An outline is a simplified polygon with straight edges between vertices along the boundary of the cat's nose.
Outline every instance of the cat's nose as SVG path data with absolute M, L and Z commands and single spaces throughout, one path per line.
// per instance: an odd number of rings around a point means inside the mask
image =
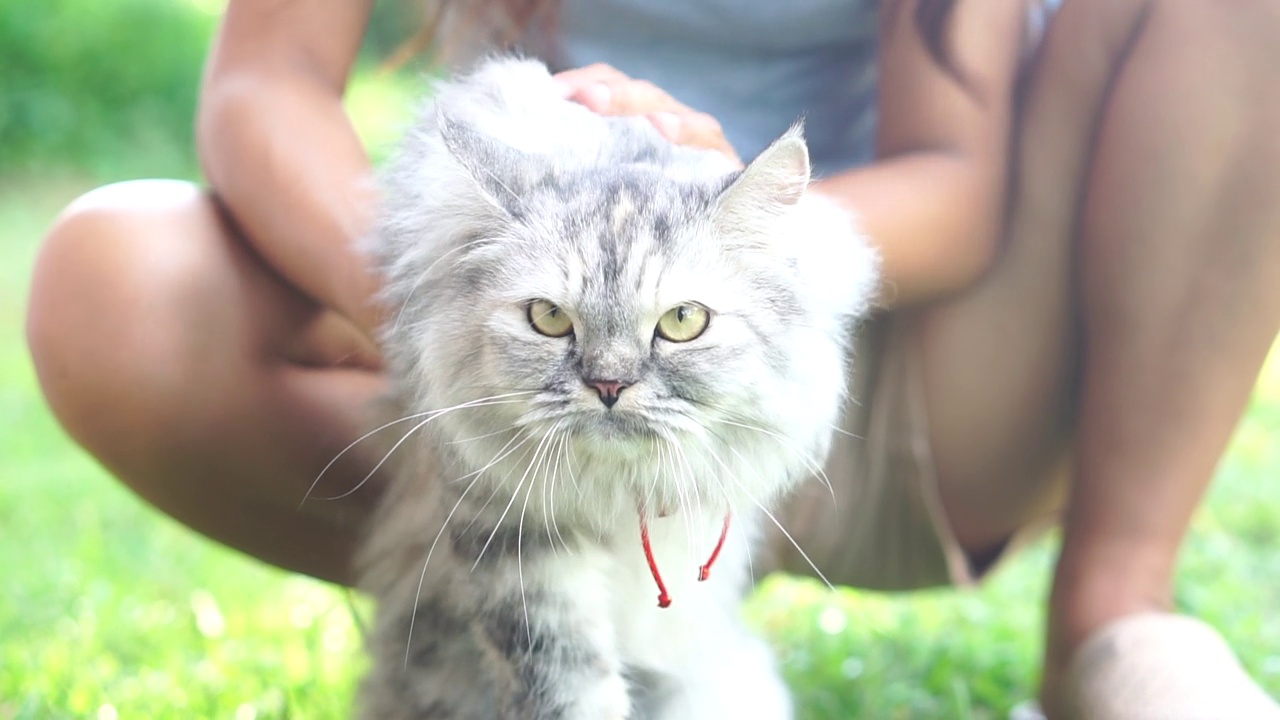
M 618 400 L 620 395 L 623 390 L 631 385 L 618 381 L 592 380 L 585 380 L 586 384 L 596 390 L 602 403 L 608 408 L 612 408 Z

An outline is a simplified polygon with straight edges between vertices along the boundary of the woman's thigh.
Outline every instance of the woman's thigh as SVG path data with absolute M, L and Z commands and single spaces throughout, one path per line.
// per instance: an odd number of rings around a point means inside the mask
M 51 229 L 37 263 L 30 302 L 28 335 L 40 382 L 52 408 L 69 433 L 125 483 L 161 509 L 214 538 L 272 562 L 330 579 L 345 580 L 347 558 L 370 498 L 367 492 L 341 502 L 301 502 L 319 472 L 365 426 L 365 410 L 383 385 L 372 348 L 349 325 L 288 286 L 257 257 L 208 195 L 193 185 L 168 181 L 143 181 L 101 188 L 72 203 Z M 333 496 L 360 477 L 370 464 L 368 454 L 355 453 L 331 469 L 317 494 Z
M 1146 4 L 1140 0 L 1065 0 L 1045 29 L 1019 94 L 1012 174 L 1004 234 L 995 263 L 974 288 L 944 302 L 899 311 L 875 321 L 855 360 L 854 399 L 845 433 L 836 436 L 826 469 L 836 487 L 834 504 L 811 485 L 786 510 L 797 540 L 833 580 L 871 587 L 908 588 L 970 579 L 973 560 L 986 561 L 1021 529 L 1044 520 L 1061 495 L 1073 422 L 1081 336 L 1077 314 L 1075 228 L 1092 149 L 1092 135 L 1102 109 L 1111 74 Z M 774 543 L 781 568 L 808 573 L 808 564 L 785 538 Z
M 1028 74 L 1015 140 L 1015 160 L 1002 252 L 980 285 L 951 301 L 916 311 L 902 320 L 910 337 L 910 352 L 917 354 L 931 459 L 948 522 L 961 546 L 973 553 L 995 548 L 1046 510 L 1046 503 L 1059 496 L 1075 412 L 1075 387 L 1081 356 L 1077 294 L 1077 224 L 1097 128 L 1114 75 L 1150 2 L 1142 0 L 1066 0 L 1048 26 L 1038 54 Z

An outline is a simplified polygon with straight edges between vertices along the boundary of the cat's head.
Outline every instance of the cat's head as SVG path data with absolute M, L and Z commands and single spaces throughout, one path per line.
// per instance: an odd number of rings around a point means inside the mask
M 864 311 L 874 275 L 874 260 L 846 213 L 807 192 L 811 166 L 799 128 L 786 133 L 741 172 L 694 171 L 678 157 L 608 166 L 581 165 L 518 152 L 442 121 L 419 157 L 392 174 L 379 240 L 392 318 L 385 341 L 392 369 L 413 413 L 448 410 L 428 427 L 477 463 L 522 464 L 574 462 L 580 475 L 602 470 L 632 491 L 671 495 L 667 474 L 699 475 L 751 465 L 759 477 L 736 476 L 749 498 L 760 499 L 803 474 L 822 454 L 842 403 L 850 317 Z

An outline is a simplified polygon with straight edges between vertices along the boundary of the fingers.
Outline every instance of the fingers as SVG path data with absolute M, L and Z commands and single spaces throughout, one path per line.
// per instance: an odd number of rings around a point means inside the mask
M 719 122 L 712 116 L 691 109 L 651 82 L 633 79 L 615 68 L 603 63 L 558 73 L 555 78 L 563 97 L 579 103 L 597 113 L 614 116 L 645 116 L 664 137 L 676 144 L 719 151 L 737 163 L 741 163 L 735 150 L 726 138 Z
M 612 67 L 604 64 L 596 64 L 559 73 L 554 76 L 564 98 L 580 103 L 597 113 L 610 114 L 610 109 L 613 104 L 613 87 L 632 81 L 629 77 Z
M 667 93 L 649 81 L 633 79 L 608 65 L 598 64 L 560 73 L 555 76 L 564 97 L 576 101 L 601 114 L 622 116 L 641 115 L 659 111 L 688 112 L 688 108 L 674 99 Z
M 647 117 L 657 130 L 670 141 L 676 144 L 719 151 L 740 166 L 742 163 L 735 150 L 725 136 L 721 125 L 714 117 L 708 114 L 690 110 L 682 113 L 670 112 L 647 113 Z
M 676 100 L 665 91 L 648 81 L 642 80 L 629 80 L 627 81 L 610 85 L 611 97 L 606 113 L 616 115 L 644 115 L 654 112 L 688 113 L 692 110 Z

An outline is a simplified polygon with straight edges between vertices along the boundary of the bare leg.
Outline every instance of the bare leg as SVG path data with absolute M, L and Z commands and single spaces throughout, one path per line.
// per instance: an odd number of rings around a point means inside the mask
M 236 236 L 207 196 L 194 186 L 173 182 L 138 182 L 103 188 L 80 199 L 56 222 L 37 261 L 27 332 L 40 380 L 53 410 L 68 431 L 117 476 L 154 505 L 207 535 L 270 562 L 339 582 L 349 582 L 348 561 L 372 493 L 360 493 L 342 502 L 311 501 L 298 508 L 317 473 L 366 423 L 361 411 L 382 387 L 373 352 L 350 328 L 282 283 Z M 371 466 L 368 454 L 352 453 L 351 461 L 335 466 L 317 494 L 334 495 L 346 489 Z
M 1280 5 L 1251 1 L 1225 9 L 1207 2 L 1152 2 L 1128 62 L 1120 72 L 1102 123 L 1081 220 L 1081 280 L 1087 351 L 1077 438 L 1077 467 L 1051 609 L 1049 673 L 1089 631 L 1119 616 L 1139 610 L 1171 607 L 1171 580 L 1184 533 L 1239 418 L 1280 323 L 1280 90 L 1268 75 L 1280 58 Z
M 1075 438 L 1071 498 L 1051 608 L 1046 686 L 1049 703 L 1063 663 L 1085 636 L 1112 620 L 1142 610 L 1170 607 L 1171 580 L 1179 545 L 1280 325 L 1280 118 L 1280 92 L 1269 72 L 1280 58 L 1280 6 L 1250 1 L 1227 9 L 1199 0 L 1068 0 L 1054 22 L 1034 81 L 1020 142 L 1022 175 L 1011 213 L 1009 249 L 980 289 L 949 306 L 925 311 L 917 325 L 943 502 L 960 540 L 975 556 L 987 553 L 1032 514 L 1045 487 L 1033 483 L 1058 461 L 1061 441 Z M 1072 402 L 1076 371 L 1082 372 L 1080 404 Z

